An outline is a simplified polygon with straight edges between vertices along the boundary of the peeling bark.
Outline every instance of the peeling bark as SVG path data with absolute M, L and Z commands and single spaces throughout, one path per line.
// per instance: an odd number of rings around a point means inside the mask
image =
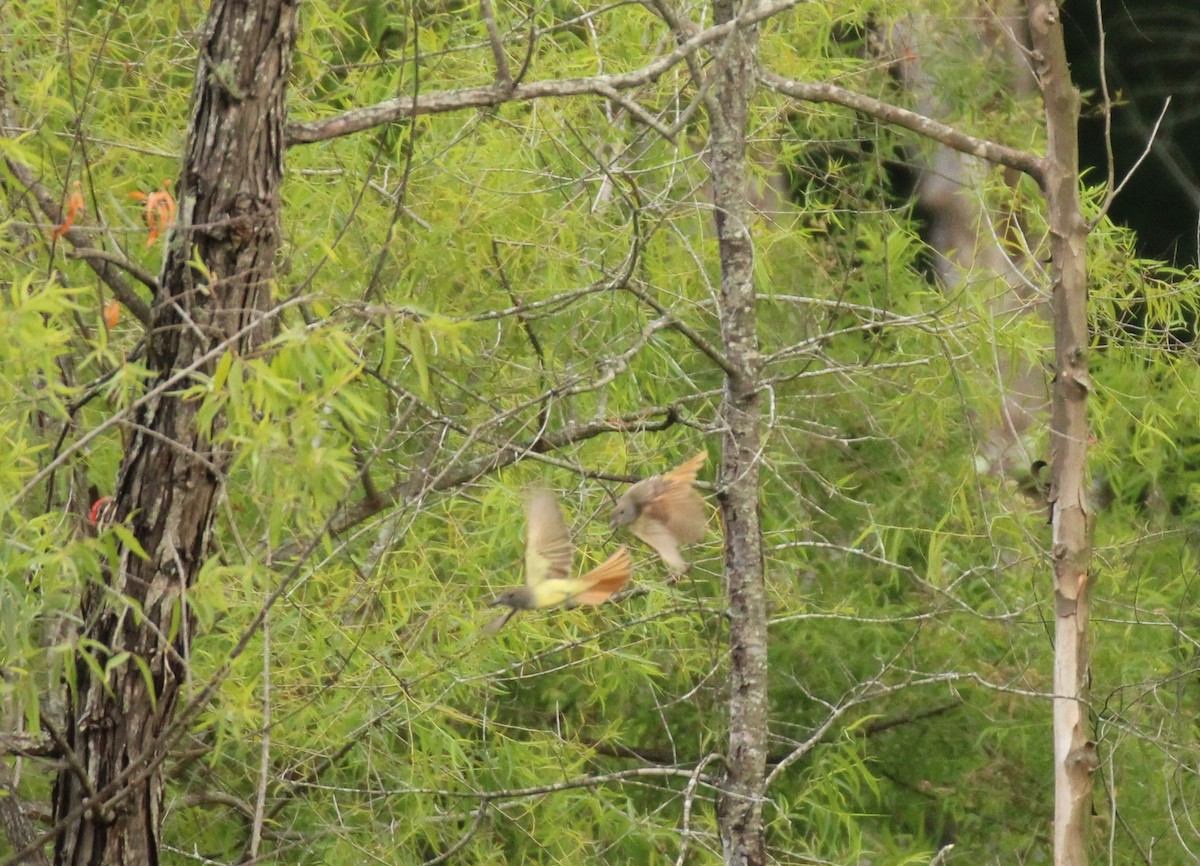
M 1051 459 L 1052 550 L 1055 586 L 1054 746 L 1055 778 L 1054 855 L 1055 866 L 1085 866 L 1088 859 L 1088 820 L 1091 810 L 1093 774 L 1097 766 L 1095 744 L 1091 741 L 1088 711 L 1090 583 L 1088 570 L 1091 556 L 1090 511 L 1086 498 L 1086 466 L 1088 441 L 1087 398 L 1089 393 L 1086 264 L 1087 225 L 1080 210 L 1077 125 L 1081 97 L 1070 81 L 1059 10 L 1054 0 L 1028 0 L 1027 6 L 1034 50 L 1033 60 L 1045 106 L 1047 133 L 1047 196 L 1050 232 L 1053 322 L 1055 337 L 1055 377 L 1052 402 Z
M 61 770 L 55 785 L 54 817 L 67 823 L 56 842 L 55 863 L 64 866 L 159 863 L 163 779 L 153 765 L 161 746 L 158 736 L 171 720 L 181 681 L 186 678 L 190 616 L 184 598 L 210 553 L 213 516 L 229 457 L 211 444 L 223 421 L 219 416 L 204 430 L 196 417 L 201 404 L 167 392 L 139 407 L 115 492 L 117 514 L 130 528 L 149 558 L 123 548 L 115 573 L 97 576 L 82 600 L 84 650 L 91 652 L 101 668 L 112 662 L 106 683 L 79 659 L 66 732 L 75 767 Z M 230 336 L 256 322 L 268 306 L 279 239 L 279 189 L 283 168 L 286 87 L 295 39 L 297 0 L 214 0 L 203 35 L 183 175 L 178 186 L 180 216 L 163 267 L 146 358 L 161 382 L 222 344 L 241 354 L 263 341 L 265 328 L 250 328 L 236 341 Z M 215 361 L 198 368 L 210 375 Z
M 719 804 L 719 824 L 726 864 L 765 864 L 765 844 L 762 816 L 767 746 L 767 626 L 762 549 L 758 507 L 761 430 L 759 395 L 761 365 L 755 308 L 754 255 L 746 180 L 746 132 L 750 96 L 755 86 L 756 32 L 751 28 L 738 28 L 721 47 L 709 109 L 712 183 L 721 268 L 719 312 L 724 351 L 731 368 L 727 371 L 722 409 L 724 429 L 720 506 L 725 531 L 724 560 L 729 602 L 729 741 L 724 782 Z M 714 0 L 715 23 L 732 22 L 742 8 L 735 0 Z

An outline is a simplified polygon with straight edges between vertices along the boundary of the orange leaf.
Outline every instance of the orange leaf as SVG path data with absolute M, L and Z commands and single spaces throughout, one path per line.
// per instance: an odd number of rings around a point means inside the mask
M 104 305 L 103 310 L 103 319 L 105 324 L 108 329 L 112 329 L 117 324 L 120 314 L 120 305 L 114 298 Z
M 147 247 L 152 246 L 157 238 L 173 224 L 176 214 L 176 202 L 167 190 L 170 183 L 169 179 L 164 179 L 161 186 L 160 190 L 147 194 L 139 191 L 129 192 L 130 196 L 144 203 L 143 214 L 143 219 L 149 229 Z
M 77 216 L 85 210 L 84 198 L 80 188 L 79 180 L 73 182 L 73 190 L 67 199 L 65 219 L 62 224 L 55 227 L 51 234 L 51 239 L 56 240 L 64 236 L 74 223 Z

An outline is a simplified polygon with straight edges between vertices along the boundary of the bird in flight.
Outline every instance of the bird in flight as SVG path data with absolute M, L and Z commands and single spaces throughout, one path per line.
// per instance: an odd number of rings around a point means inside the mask
M 563 606 L 600 605 L 626 586 L 631 574 L 631 559 L 628 550 L 622 547 L 599 566 L 577 578 L 570 577 L 574 550 L 567 526 L 555 496 L 543 488 L 530 493 L 526 506 L 525 585 L 507 590 L 490 602 L 490 606 L 505 606 L 512 608 L 484 628 L 486 632 L 493 633 L 503 626 L 517 611 Z
M 680 546 L 697 542 L 704 536 L 707 523 L 707 515 L 703 501 L 693 486 L 698 472 L 706 460 L 707 452 L 701 451 L 681 465 L 667 472 L 644 479 L 631 486 L 616 502 L 610 521 L 612 528 L 627 526 L 632 534 L 653 548 L 673 572 L 681 574 L 689 568 L 679 551 Z

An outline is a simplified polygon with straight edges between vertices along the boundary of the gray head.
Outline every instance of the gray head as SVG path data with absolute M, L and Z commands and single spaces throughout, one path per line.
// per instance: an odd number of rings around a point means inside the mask
M 635 520 L 638 515 L 638 510 L 636 505 L 632 498 L 626 495 L 619 498 L 614 507 L 610 520 L 610 527 L 615 528 L 630 524 Z
M 518 587 L 506 591 L 498 595 L 489 603 L 489 607 L 505 606 L 520 610 L 529 610 L 534 608 L 532 593 L 528 587 Z

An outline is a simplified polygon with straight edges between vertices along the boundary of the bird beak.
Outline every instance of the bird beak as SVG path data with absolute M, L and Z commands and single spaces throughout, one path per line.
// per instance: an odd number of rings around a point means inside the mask
M 485 635 L 493 635 L 512 619 L 516 612 L 515 608 L 502 614 L 494 619 L 483 627 L 482 632 Z
M 495 596 L 492 600 L 488 602 L 488 607 L 494 607 L 499 606 L 503 603 L 502 600 L 502 596 Z

